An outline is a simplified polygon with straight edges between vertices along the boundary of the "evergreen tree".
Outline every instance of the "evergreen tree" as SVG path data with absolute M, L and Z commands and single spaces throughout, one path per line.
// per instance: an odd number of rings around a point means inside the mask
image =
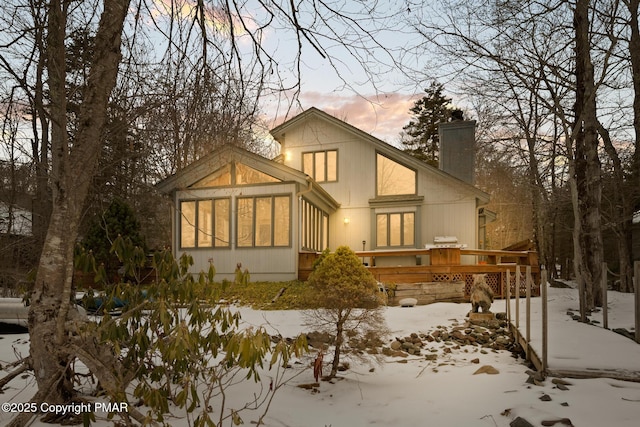
M 433 81 L 430 87 L 425 90 L 426 95 L 416 101 L 410 111 L 413 115 L 412 119 L 407 125 L 403 127 L 404 132 L 401 143 L 404 147 L 404 151 L 421 160 L 437 168 L 439 159 L 439 145 L 438 124 L 442 122 L 447 122 L 455 110 L 451 105 L 451 98 L 446 97 L 443 93 L 444 87 L 440 83 Z
M 360 334 L 364 336 L 382 337 L 388 332 L 384 320 L 382 309 L 384 303 L 383 296 L 374 277 L 364 266 L 360 258 L 347 246 L 340 246 L 333 254 L 326 250 L 315 265 L 307 283 L 314 292 L 308 303 L 313 308 L 305 312 L 306 324 L 314 327 L 324 332 L 335 333 L 335 341 L 334 356 L 331 366 L 330 378 L 335 377 L 338 371 L 345 341 L 345 335 L 352 338 Z
M 119 236 L 130 240 L 132 244 L 141 248 L 146 252 L 146 246 L 144 238 L 141 234 L 141 226 L 132 208 L 125 202 L 116 198 L 102 214 L 94 218 L 90 225 L 82 244 L 86 249 L 92 251 L 97 262 L 104 265 L 109 277 L 113 278 L 116 271 L 121 265 L 116 255 L 111 251 L 114 242 Z

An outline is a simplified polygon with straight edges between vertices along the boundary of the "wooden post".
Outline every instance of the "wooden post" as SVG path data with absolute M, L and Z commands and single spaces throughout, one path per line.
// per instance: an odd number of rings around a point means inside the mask
M 519 321 L 520 315 L 519 317 L 520 297 L 520 266 L 516 264 L 515 296 L 516 301 L 514 302 L 516 303 L 515 307 L 516 325 L 516 329 L 520 330 L 519 329 Z
M 525 280 L 526 292 L 526 331 L 525 335 L 527 346 L 526 350 L 527 360 L 531 360 L 530 355 L 530 344 L 531 304 L 531 287 L 532 283 L 531 270 L 531 266 L 526 266 L 525 270 L 526 274 Z
M 511 323 L 511 303 L 510 305 L 511 294 L 510 287 L 511 289 L 510 280 L 510 271 L 508 268 L 506 271 L 506 306 L 507 320 L 510 327 Z
M 548 318 L 547 295 L 547 271 L 543 268 L 541 271 L 541 288 L 542 310 L 542 370 L 544 373 L 547 369 L 548 355 Z
M 635 334 L 636 342 L 640 344 L 640 261 L 634 261 L 634 279 L 635 301 Z
M 603 261 L 602 266 L 602 306 L 603 324 L 603 328 L 608 329 L 608 294 L 607 277 L 608 273 L 607 268 L 607 263 Z

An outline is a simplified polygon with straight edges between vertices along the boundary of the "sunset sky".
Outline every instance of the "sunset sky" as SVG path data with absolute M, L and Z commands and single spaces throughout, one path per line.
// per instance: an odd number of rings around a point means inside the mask
M 296 108 L 290 116 L 310 107 L 316 107 L 344 121 L 393 145 L 397 145 L 402 127 L 407 124 L 410 118 L 409 110 L 412 106 L 415 99 L 421 95 L 396 92 L 385 94 L 376 94 L 372 91 L 361 95 L 346 90 L 326 91 L 303 90 L 299 98 L 301 108 Z M 279 124 L 284 120 L 284 115 L 277 115 L 270 120 L 270 126 Z M 314 88 L 311 82 L 308 87 Z M 270 110 L 264 110 L 267 115 Z
M 279 95 L 280 100 L 266 99 L 263 108 L 268 125 L 272 127 L 310 107 L 316 107 L 389 143 L 397 143 L 402 128 L 410 119 L 409 111 L 415 100 L 422 96 L 424 88 L 430 84 L 410 74 L 416 70 L 423 70 L 425 66 L 420 56 L 408 54 L 407 50 L 423 41 L 410 26 L 406 6 L 409 2 L 380 1 L 375 3 L 377 18 L 384 15 L 378 22 L 367 19 L 366 12 L 352 11 L 354 16 L 362 16 L 359 26 L 372 31 L 373 39 L 354 35 L 352 28 L 330 28 L 337 33 L 345 35 L 339 41 L 323 37 L 319 28 L 316 42 L 326 50 L 327 57 L 323 58 L 310 43 L 303 40 L 300 70 L 301 86 L 298 98 L 287 113 L 291 98 L 286 95 Z M 264 47 L 285 58 L 280 66 L 284 76 L 288 77 L 286 68 L 293 63 L 293 56 L 297 49 L 297 40 L 289 30 L 267 32 Z M 401 72 L 398 66 L 401 61 L 406 74 Z M 340 44 L 346 44 L 355 50 L 350 50 Z M 352 3 L 346 2 L 348 10 Z M 299 2 L 299 7 L 303 7 L 303 2 Z
M 236 8 L 228 13 L 210 6 L 216 3 L 205 3 L 210 31 L 225 38 L 233 32 L 238 48 L 246 58 L 244 64 L 256 62 L 255 41 L 260 39 L 261 59 L 274 59 L 277 64 L 272 84 L 277 87 L 281 81 L 284 87 L 295 82 L 298 72 L 300 77 L 299 93 L 277 91 L 272 95 L 263 97 L 262 107 L 263 117 L 267 127 L 271 128 L 311 107 L 319 108 L 389 143 L 397 144 L 403 127 L 410 121 L 409 110 L 430 83 L 415 76 L 415 72 L 424 70 L 423 55 L 408 52 L 423 41 L 410 24 L 429 2 L 410 0 L 403 1 L 381 0 L 368 2 L 340 1 L 323 3 L 299 1 L 295 2 L 297 23 L 290 22 L 292 2 L 247 0 L 227 3 Z M 173 13 L 189 22 L 198 14 L 195 0 L 179 0 L 172 4 L 166 0 L 155 0 L 156 10 L 151 12 L 155 20 Z M 309 31 L 304 38 L 291 29 L 298 24 Z M 228 25 L 230 18 L 234 26 Z

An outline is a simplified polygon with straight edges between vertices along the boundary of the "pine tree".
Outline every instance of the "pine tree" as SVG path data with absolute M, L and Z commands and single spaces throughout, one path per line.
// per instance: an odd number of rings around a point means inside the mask
M 430 88 L 425 89 L 425 96 L 416 101 L 410 111 L 413 115 L 412 119 L 407 125 L 403 127 L 404 132 L 401 143 L 404 147 L 404 151 L 421 160 L 437 168 L 439 159 L 439 147 L 438 124 L 442 122 L 447 122 L 455 110 L 451 105 L 451 99 L 443 95 L 444 86 L 436 81 L 432 81 Z
M 359 334 L 380 337 L 384 336 L 387 332 L 382 310 L 384 300 L 373 275 L 364 267 L 360 258 L 347 246 L 340 246 L 333 254 L 326 250 L 315 265 L 307 283 L 314 292 L 307 302 L 313 309 L 305 311 L 306 325 L 314 327 L 323 332 L 335 333 L 334 357 L 331 366 L 330 378 L 335 377 L 338 371 L 345 344 L 345 336 L 354 337 Z

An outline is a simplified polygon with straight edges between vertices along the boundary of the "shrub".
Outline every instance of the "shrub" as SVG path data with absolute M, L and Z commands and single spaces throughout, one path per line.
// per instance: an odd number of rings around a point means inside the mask
M 372 333 L 385 334 L 386 328 L 381 310 L 383 299 L 375 279 L 352 250 L 345 246 L 341 246 L 333 253 L 324 252 L 309 278 L 308 284 L 312 292 L 309 303 L 312 308 L 305 313 L 308 325 L 334 333 L 336 337 L 333 362 L 330 377 L 334 377 L 338 372 L 344 339 L 344 334 L 348 332 L 352 335 Z
M 306 340 L 303 335 L 289 344 L 284 339 L 274 343 L 264 328 L 249 330 L 239 330 L 240 315 L 220 306 L 218 302 L 224 285 L 214 282 L 215 271 L 211 265 L 208 271 L 194 276 L 188 271 L 194 260 L 186 254 L 176 261 L 168 250 L 154 253 L 152 261 L 157 280 L 142 291 L 138 283 L 124 281 L 113 286 L 105 299 L 126 301 L 126 307 L 119 317 L 113 318 L 107 313 L 99 323 L 88 323 L 85 333 L 95 336 L 102 348 L 112 348 L 112 355 L 106 355 L 98 366 L 104 366 L 103 375 L 114 375 L 111 387 L 105 389 L 108 398 L 117 402 L 127 401 L 128 383 L 135 385 L 133 393 L 136 400 L 143 401 L 149 412 L 143 416 L 146 422 L 165 422 L 164 416 L 171 411 L 170 404 L 186 409 L 191 425 L 225 425 L 241 423 L 241 411 L 249 409 L 263 408 L 261 422 L 275 393 L 286 382 L 284 369 L 293 355 L 298 355 L 306 349 Z M 251 396 L 243 406 L 230 408 L 224 394 L 242 377 L 261 382 L 259 370 L 264 367 L 275 371 L 259 394 Z M 143 267 L 145 261 L 135 257 L 128 258 L 122 255 L 138 253 L 120 236 L 114 243 L 113 250 L 128 271 Z M 81 256 L 90 258 L 90 254 L 85 253 Z

